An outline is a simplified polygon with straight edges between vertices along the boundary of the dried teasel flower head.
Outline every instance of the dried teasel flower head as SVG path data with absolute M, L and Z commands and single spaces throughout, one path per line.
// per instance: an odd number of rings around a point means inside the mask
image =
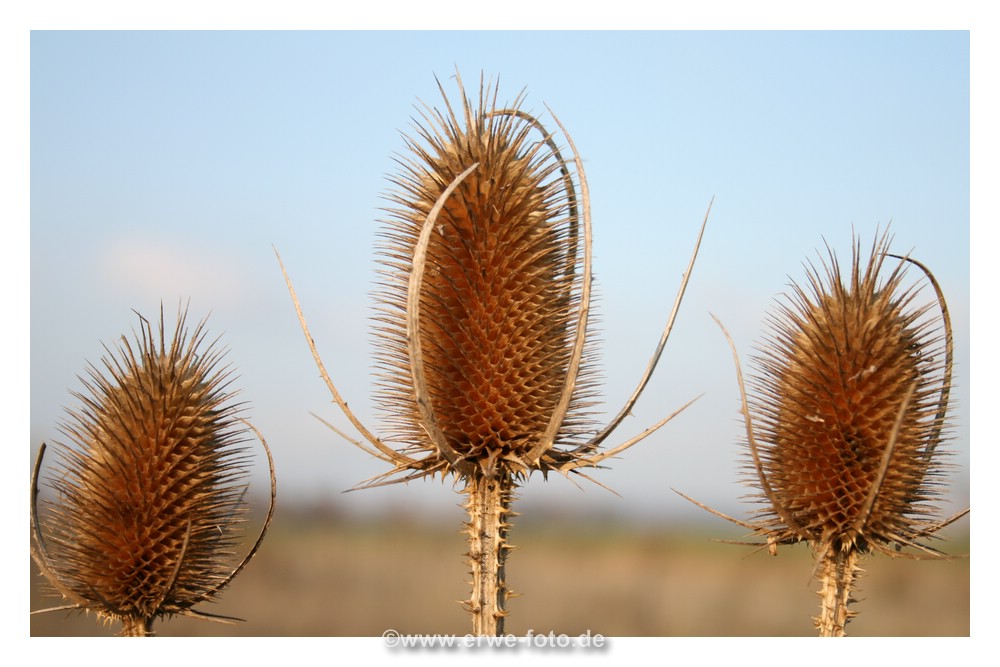
M 522 478 L 534 471 L 579 473 L 630 447 L 669 421 L 678 411 L 624 444 L 599 452 L 599 447 L 628 415 L 649 380 L 670 334 L 695 259 L 708 212 L 663 334 L 638 387 L 614 419 L 598 431 L 589 416 L 596 390 L 588 326 L 591 322 L 591 231 L 589 197 L 582 162 L 566 130 L 556 121 L 574 158 L 568 162 L 556 141 L 537 118 L 522 109 L 523 94 L 510 105 L 497 104 L 497 88 L 481 81 L 477 103 L 468 99 L 457 74 L 462 107 L 453 107 L 439 82 L 446 111 L 425 107 L 416 128 L 417 138 L 405 137 L 410 152 L 398 158 L 402 173 L 392 178 L 391 207 L 380 236 L 376 328 L 380 401 L 388 428 L 385 437 L 377 437 L 352 414 L 323 366 L 287 273 L 282 269 L 310 349 L 334 400 L 367 443 L 330 428 L 395 468 L 371 481 L 373 485 L 440 474 L 464 478 L 510 474 Z
M 417 130 L 423 142 L 408 140 L 412 158 L 403 162 L 381 244 L 381 306 L 377 333 L 380 344 L 381 400 L 391 430 L 387 438 L 410 455 L 427 455 L 425 470 L 491 474 L 497 466 L 516 474 L 551 469 L 569 461 L 571 456 L 554 445 L 577 439 L 586 423 L 586 411 L 593 394 L 593 375 L 586 363 L 588 355 L 575 347 L 584 271 L 576 187 L 557 147 L 535 119 L 519 109 L 521 97 L 509 108 L 496 106 L 496 89 L 482 88 L 476 107 L 463 96 L 461 111 L 427 112 Z M 543 436 L 547 446 L 535 450 Z M 568 378 L 576 380 L 567 391 Z
M 808 290 L 794 285 L 791 300 L 771 321 L 773 335 L 755 360 L 758 371 L 751 385 L 755 391 L 750 407 L 756 422 L 756 450 L 766 485 L 764 492 L 772 506 L 764 514 L 777 542 L 803 540 L 839 551 L 887 551 L 890 544 L 914 546 L 937 522 L 929 521 L 942 469 L 940 444 L 946 431 L 951 377 L 951 335 L 944 301 L 916 305 L 919 290 L 903 285 L 907 266 L 912 260 L 888 255 L 889 239 L 884 235 L 864 262 L 856 243 L 850 275 L 844 280 L 835 256 L 831 252 L 825 280 L 810 267 Z M 941 317 L 929 317 L 932 308 L 940 305 Z
M 172 342 L 166 340 L 162 314 L 157 337 L 146 319 L 132 342 L 123 336 L 120 348 L 103 359 L 104 372 L 91 365 L 85 393 L 76 394 L 83 407 L 71 412 L 61 428 L 69 442 L 57 445 L 59 460 L 48 481 L 56 496 L 37 513 L 38 479 L 45 447 L 39 453 L 32 482 L 32 555 L 44 575 L 69 604 L 59 608 L 93 611 L 105 622 L 120 621 L 123 635 L 148 635 L 154 619 L 175 614 L 221 619 L 192 609 L 196 604 L 213 599 L 249 561 L 261 543 L 271 515 L 270 511 L 256 544 L 241 564 L 232 571 L 230 561 L 241 535 L 249 451 L 241 444 L 250 426 L 240 416 L 241 407 L 229 390 L 230 370 L 219 367 L 223 353 L 212 343 L 206 345 L 204 322 L 188 337 L 184 313 L 179 314 Z M 272 467 L 272 508 L 275 482 Z
M 502 632 L 507 592 L 503 580 L 507 528 L 514 487 L 533 472 L 581 473 L 630 447 L 669 421 L 673 414 L 627 442 L 605 450 L 599 448 L 630 412 L 651 376 L 671 330 L 694 261 L 692 257 L 663 334 L 638 387 L 615 418 L 599 431 L 589 418 L 596 388 L 588 335 L 591 318 L 591 228 L 589 198 L 582 162 L 565 128 L 556 120 L 573 160 L 564 159 L 557 142 L 536 117 L 522 109 L 523 95 L 509 105 L 497 104 L 497 87 L 480 82 L 478 101 L 469 100 L 457 75 L 462 105 L 452 105 L 440 84 L 445 111 L 424 107 L 396 178 L 379 247 L 380 273 L 376 322 L 380 401 L 387 427 L 384 438 L 373 435 L 350 411 L 324 369 L 286 273 L 285 278 L 315 360 L 337 404 L 367 442 L 347 438 L 393 468 L 366 483 L 366 487 L 442 474 L 462 482 L 467 495 L 469 551 L 474 591 L 468 603 L 477 635 Z
M 847 611 L 851 586 L 857 571 L 857 556 L 875 550 L 895 557 L 901 547 L 912 547 L 928 554 L 938 554 L 920 541 L 965 513 L 943 522 L 933 519 L 944 467 L 940 445 L 947 435 L 949 397 L 952 378 L 952 335 L 945 298 L 931 273 L 919 261 L 889 253 L 890 239 L 886 231 L 863 257 L 859 241 L 855 241 L 850 272 L 845 277 L 832 250 L 820 270 L 807 266 L 808 286 L 792 285 L 792 293 L 769 322 L 771 333 L 753 360 L 756 372 L 750 381 L 750 398 L 743 398 L 751 472 L 749 482 L 758 488 L 764 506 L 753 523 L 737 522 L 765 537 L 773 554 L 777 545 L 807 541 L 817 556 L 817 571 L 822 583 L 823 613 L 817 622 L 822 634 L 840 634 L 853 612 Z M 920 284 L 906 281 L 909 266 L 922 270 L 936 292 L 937 302 L 920 303 Z

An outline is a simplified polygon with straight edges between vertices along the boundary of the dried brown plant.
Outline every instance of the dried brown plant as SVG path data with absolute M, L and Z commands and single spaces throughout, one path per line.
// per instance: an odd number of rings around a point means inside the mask
M 692 256 L 666 327 L 638 387 L 615 418 L 604 428 L 595 429 L 589 413 L 597 392 L 587 337 L 591 311 L 591 226 L 589 196 L 581 159 L 562 125 L 556 120 L 573 155 L 574 171 L 541 121 L 521 109 L 523 94 L 511 106 L 497 105 L 497 89 L 481 82 L 477 103 L 469 101 L 458 77 L 462 106 L 454 110 L 439 82 L 446 111 L 424 107 L 417 139 L 405 138 L 411 154 L 399 160 L 403 170 L 393 181 L 390 216 L 381 235 L 379 305 L 375 331 L 380 345 L 378 392 L 389 429 L 385 437 L 376 437 L 352 414 L 323 367 L 287 274 L 286 279 L 310 348 L 331 393 L 364 442 L 340 434 L 393 468 L 362 485 L 371 486 L 437 475 L 455 475 L 467 496 L 469 557 L 473 590 L 467 604 L 476 634 L 501 634 L 509 596 L 504 570 L 509 548 L 507 535 L 515 489 L 534 472 L 581 473 L 628 449 L 672 419 L 673 414 L 617 447 L 599 448 L 629 413 L 650 378 L 670 333 L 694 260 Z
M 890 239 L 887 232 L 873 245 L 866 261 L 856 240 L 850 273 L 845 277 L 832 250 L 821 271 L 807 265 L 808 288 L 792 285 L 792 294 L 769 321 L 771 334 L 753 360 L 756 372 L 750 381 L 752 395 L 748 400 L 734 344 L 726 332 L 737 369 L 749 452 L 750 484 L 757 487 L 762 508 L 753 522 L 743 522 L 710 510 L 764 537 L 772 555 L 779 545 L 806 541 L 815 553 L 822 612 L 814 620 L 821 636 L 842 636 L 854 612 L 849 607 L 861 556 L 874 551 L 894 557 L 943 557 L 940 552 L 921 542 L 969 511 L 941 521 L 934 518 L 945 466 L 940 445 L 946 438 L 952 373 L 953 341 L 946 300 L 931 272 L 917 260 L 889 253 Z M 918 266 L 935 290 L 936 302 L 917 305 L 920 283 L 906 284 L 906 267 Z
M 229 368 L 218 368 L 223 354 L 213 342 L 205 346 L 204 321 L 188 337 L 185 327 L 186 314 L 179 314 L 174 338 L 167 346 L 161 309 L 158 340 L 150 323 L 143 318 L 133 343 L 123 336 L 120 348 L 103 359 L 104 372 L 90 365 L 84 393 L 74 394 L 83 404 L 60 426 L 69 443 L 56 443 L 59 460 L 48 481 L 56 496 L 38 512 L 39 477 L 46 445 L 41 446 L 34 469 L 31 494 L 32 555 L 41 572 L 68 604 L 47 611 L 76 609 L 95 612 L 103 622 L 120 622 L 122 636 L 149 636 L 155 619 L 177 614 L 216 620 L 235 620 L 193 610 L 195 605 L 212 600 L 252 558 L 262 541 L 273 511 L 275 484 L 270 452 L 261 434 L 240 416 L 241 404 L 232 402 Z M 240 538 L 249 451 L 241 444 L 251 428 L 263 444 L 271 470 L 271 507 L 254 547 L 234 570 L 227 565 Z

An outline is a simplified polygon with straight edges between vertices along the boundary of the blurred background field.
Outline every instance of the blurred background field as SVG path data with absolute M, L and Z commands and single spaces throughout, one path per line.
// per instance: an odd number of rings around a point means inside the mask
M 815 636 L 810 618 L 819 611 L 810 553 L 805 544 L 782 548 L 776 558 L 744 546 L 717 543 L 718 538 L 741 540 L 742 530 L 715 519 L 688 524 L 629 521 L 621 517 L 535 512 L 515 519 L 510 541 L 517 547 L 507 562 L 508 583 L 520 596 L 510 600 L 506 632 L 522 636 L 527 632 L 578 635 L 588 631 L 609 636 Z M 461 509 L 448 516 L 417 517 L 400 508 L 383 516 L 341 516 L 327 508 L 280 506 L 259 554 L 214 604 L 202 605 L 200 610 L 247 620 L 230 626 L 182 617 L 157 622 L 153 629 L 161 636 L 379 636 L 389 628 L 405 634 L 467 634 L 471 624 L 460 603 L 469 592 Z M 862 564 L 857 618 L 847 627 L 852 636 L 968 636 L 970 631 L 970 560 L 920 561 L 871 555 Z M 108 636 L 118 632 L 81 613 L 55 612 L 31 616 L 31 636 Z M 968 554 L 967 518 L 943 532 L 949 541 L 934 544 L 951 554 Z M 60 600 L 45 595 L 46 586 L 31 563 L 31 610 L 57 606 Z M 260 518 L 250 521 L 251 532 L 260 524 Z

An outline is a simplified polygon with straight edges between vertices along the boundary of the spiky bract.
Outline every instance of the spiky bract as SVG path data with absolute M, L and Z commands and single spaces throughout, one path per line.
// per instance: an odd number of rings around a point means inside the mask
M 938 445 L 945 429 L 950 378 L 950 348 L 946 311 L 941 301 L 943 317 L 929 314 L 937 303 L 915 304 L 920 289 L 904 282 L 909 259 L 888 257 L 889 238 L 884 234 L 865 259 L 855 242 L 850 274 L 844 277 L 833 252 L 822 266 L 826 276 L 808 266 L 808 288 L 795 285 L 788 301 L 770 321 L 772 334 L 755 359 L 758 373 L 751 383 L 756 392 L 749 405 L 756 424 L 756 458 L 767 507 L 758 526 L 775 542 L 807 541 L 820 551 L 888 550 L 890 544 L 915 546 L 917 539 L 933 531 L 935 524 L 928 520 L 941 467 Z
M 544 469 L 567 456 L 555 448 L 543 452 L 538 467 L 526 457 L 546 431 L 564 392 L 574 344 L 574 326 L 580 295 L 581 234 L 573 183 L 553 143 L 533 118 L 519 110 L 520 96 L 511 107 L 497 107 L 496 90 L 481 86 L 477 106 L 463 95 L 460 116 L 448 104 L 446 113 L 427 110 L 417 130 L 423 143 L 407 138 L 413 158 L 403 159 L 381 245 L 382 274 L 378 328 L 381 401 L 390 430 L 385 440 L 408 455 L 427 454 L 421 461 L 422 472 L 457 471 L 445 460 L 426 425 L 426 412 L 431 412 L 445 441 L 469 472 L 473 466 L 490 473 L 499 466 L 520 475 L 536 467 Z M 420 359 L 413 359 L 407 331 L 408 281 L 414 268 L 414 255 L 430 213 L 438 201 L 444 202 L 427 242 L 419 300 Z M 580 433 L 590 382 L 586 372 L 576 384 L 568 413 L 558 426 L 556 441 L 564 443 Z M 414 364 L 422 364 L 425 392 L 415 391 Z M 444 190 L 472 165 L 477 165 L 447 197 Z
M 77 607 L 95 611 L 103 619 L 121 621 L 124 634 L 147 634 L 155 617 L 183 613 L 198 615 L 190 607 L 213 597 L 227 576 L 233 547 L 239 535 L 246 468 L 245 450 L 240 444 L 245 431 L 238 418 L 239 406 L 227 390 L 228 372 L 217 367 L 223 354 L 212 344 L 206 345 L 203 323 L 187 338 L 184 315 L 180 315 L 172 342 L 166 342 L 161 314 L 158 339 L 145 319 L 133 343 L 123 336 L 120 349 L 103 359 L 104 373 L 91 365 L 85 393 L 77 394 L 83 408 L 70 413 L 61 428 L 70 441 L 59 447 L 60 463 L 49 481 L 56 494 L 41 519 L 47 538 L 37 546 L 56 588 Z

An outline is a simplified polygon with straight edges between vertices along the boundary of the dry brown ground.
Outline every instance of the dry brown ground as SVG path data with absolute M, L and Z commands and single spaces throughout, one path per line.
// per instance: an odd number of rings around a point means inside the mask
M 516 547 L 508 563 L 508 583 L 521 596 L 510 600 L 506 632 L 523 635 L 527 632 L 578 635 L 589 631 L 609 636 L 813 636 L 811 617 L 819 610 L 807 547 L 784 548 L 776 558 L 744 547 L 713 543 L 703 527 L 591 524 L 578 520 L 518 521 L 511 534 Z M 279 513 L 258 556 L 206 612 L 243 617 L 247 622 L 225 625 L 180 617 L 158 622 L 155 629 L 160 636 L 379 636 L 390 627 L 402 633 L 468 633 L 471 624 L 458 601 L 468 595 L 463 536 L 440 520 L 433 524 L 343 521 L 334 517 L 287 512 Z M 847 628 L 854 636 L 967 636 L 970 631 L 970 560 L 920 561 L 868 556 L 854 609 L 861 613 Z M 110 635 L 118 631 L 80 613 L 55 612 L 31 617 L 31 635 Z M 59 601 L 42 595 L 39 576 L 32 563 L 32 610 L 56 605 Z M 942 546 L 950 553 L 967 553 L 968 539 L 958 534 Z

